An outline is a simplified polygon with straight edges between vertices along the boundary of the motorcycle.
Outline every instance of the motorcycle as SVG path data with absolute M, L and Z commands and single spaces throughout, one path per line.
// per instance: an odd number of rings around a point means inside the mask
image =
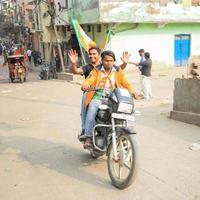
M 45 62 L 43 60 L 43 63 L 40 70 L 39 77 L 42 79 L 40 80 L 45 80 L 49 79 L 49 65 Z
M 136 132 L 128 126 L 129 121 L 135 122 L 135 117 L 133 116 L 134 108 L 134 104 L 133 99 L 130 93 L 125 89 L 119 88 L 115 88 L 111 93 L 108 91 L 104 91 L 104 98 L 101 99 L 102 103 L 99 107 L 98 111 L 95 118 L 95 125 L 93 129 L 92 145 L 87 148 L 93 158 L 97 158 L 106 154 L 107 156 L 107 165 L 109 174 L 112 184 L 116 187 L 120 189 L 126 188 L 132 184 L 136 178 L 137 173 L 138 169 L 138 145 L 136 137 Z M 100 90 L 97 87 L 95 90 L 96 91 Z
M 49 63 L 51 64 L 47 64 L 47 63 L 43 61 L 43 66 L 42 64 L 41 69 L 39 75 L 39 76 L 41 79 L 42 80 L 46 80 L 52 78 L 57 78 L 56 69 L 56 68 L 55 64 Z
M 57 78 L 57 74 L 56 67 L 55 63 L 51 62 L 50 61 L 49 70 L 49 77 L 55 79 Z

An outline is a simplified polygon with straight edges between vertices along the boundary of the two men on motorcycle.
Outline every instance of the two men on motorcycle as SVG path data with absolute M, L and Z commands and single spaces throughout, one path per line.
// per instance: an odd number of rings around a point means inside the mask
M 102 102 L 102 98 L 105 94 L 104 95 L 104 91 L 112 91 L 115 87 L 120 88 L 126 88 L 132 95 L 135 99 L 139 99 L 139 97 L 135 90 L 132 86 L 127 80 L 124 73 L 120 67 L 114 65 L 116 59 L 115 58 L 115 54 L 111 51 L 104 51 L 101 55 L 101 60 L 102 64 L 97 66 L 90 74 L 87 78 L 82 85 L 81 89 L 84 91 L 88 91 L 86 95 L 85 104 L 86 109 L 87 107 L 87 111 L 84 128 L 85 126 L 85 132 L 84 136 L 81 137 L 85 139 L 84 147 L 87 148 L 91 146 L 92 140 L 92 135 L 93 129 L 95 122 L 95 117 L 99 107 L 100 106 Z M 91 87 L 97 87 L 102 89 L 97 91 L 98 92 L 93 91 L 89 91 Z
M 78 64 L 78 55 L 76 51 L 74 50 L 70 50 L 68 53 L 69 58 L 72 64 L 72 72 L 75 74 L 77 74 L 85 76 L 85 78 L 87 78 L 92 70 L 96 70 L 96 67 L 100 65 L 101 63 L 101 58 L 100 54 L 101 50 L 97 47 L 91 47 L 88 52 L 88 54 L 90 62 L 89 64 L 79 67 Z M 81 134 L 79 138 L 80 140 L 85 139 L 84 133 L 85 131 L 85 125 L 86 113 L 86 109 L 84 105 L 85 103 L 85 99 L 87 92 L 84 92 L 82 97 L 81 114 L 81 120 L 82 124 L 81 128 L 82 128 Z M 121 69 L 124 69 L 129 61 L 129 56 L 130 56 L 128 52 L 123 52 L 121 59 L 123 63 L 120 66 Z

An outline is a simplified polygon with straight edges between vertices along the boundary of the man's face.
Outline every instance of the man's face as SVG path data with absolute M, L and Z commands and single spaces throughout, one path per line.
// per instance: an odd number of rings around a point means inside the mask
M 91 49 L 89 52 L 89 58 L 91 62 L 91 63 L 95 63 L 100 61 L 100 56 L 96 49 Z
M 139 52 L 139 54 L 141 57 L 144 56 L 144 52 Z
M 105 70 L 110 70 L 113 66 L 115 61 L 114 61 L 113 57 L 109 56 L 105 56 L 102 60 L 102 64 L 103 64 Z

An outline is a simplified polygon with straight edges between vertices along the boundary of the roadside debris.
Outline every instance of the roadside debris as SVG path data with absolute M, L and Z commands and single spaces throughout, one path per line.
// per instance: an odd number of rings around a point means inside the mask
M 190 151 L 191 150 L 196 151 L 200 150 L 200 141 L 197 142 L 193 143 L 189 146 Z

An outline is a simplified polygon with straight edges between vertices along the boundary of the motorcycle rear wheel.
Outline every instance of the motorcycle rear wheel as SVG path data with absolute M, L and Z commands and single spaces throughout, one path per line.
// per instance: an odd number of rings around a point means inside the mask
M 111 179 L 113 185 L 119 189 L 124 189 L 131 185 L 135 180 L 137 175 L 138 167 L 138 146 L 135 135 L 133 134 L 128 134 L 124 132 L 126 131 L 121 130 L 121 132 L 118 138 L 117 139 L 117 149 L 118 161 L 115 161 L 114 156 L 113 145 L 111 144 L 108 150 L 108 157 L 107 162 L 109 175 Z

